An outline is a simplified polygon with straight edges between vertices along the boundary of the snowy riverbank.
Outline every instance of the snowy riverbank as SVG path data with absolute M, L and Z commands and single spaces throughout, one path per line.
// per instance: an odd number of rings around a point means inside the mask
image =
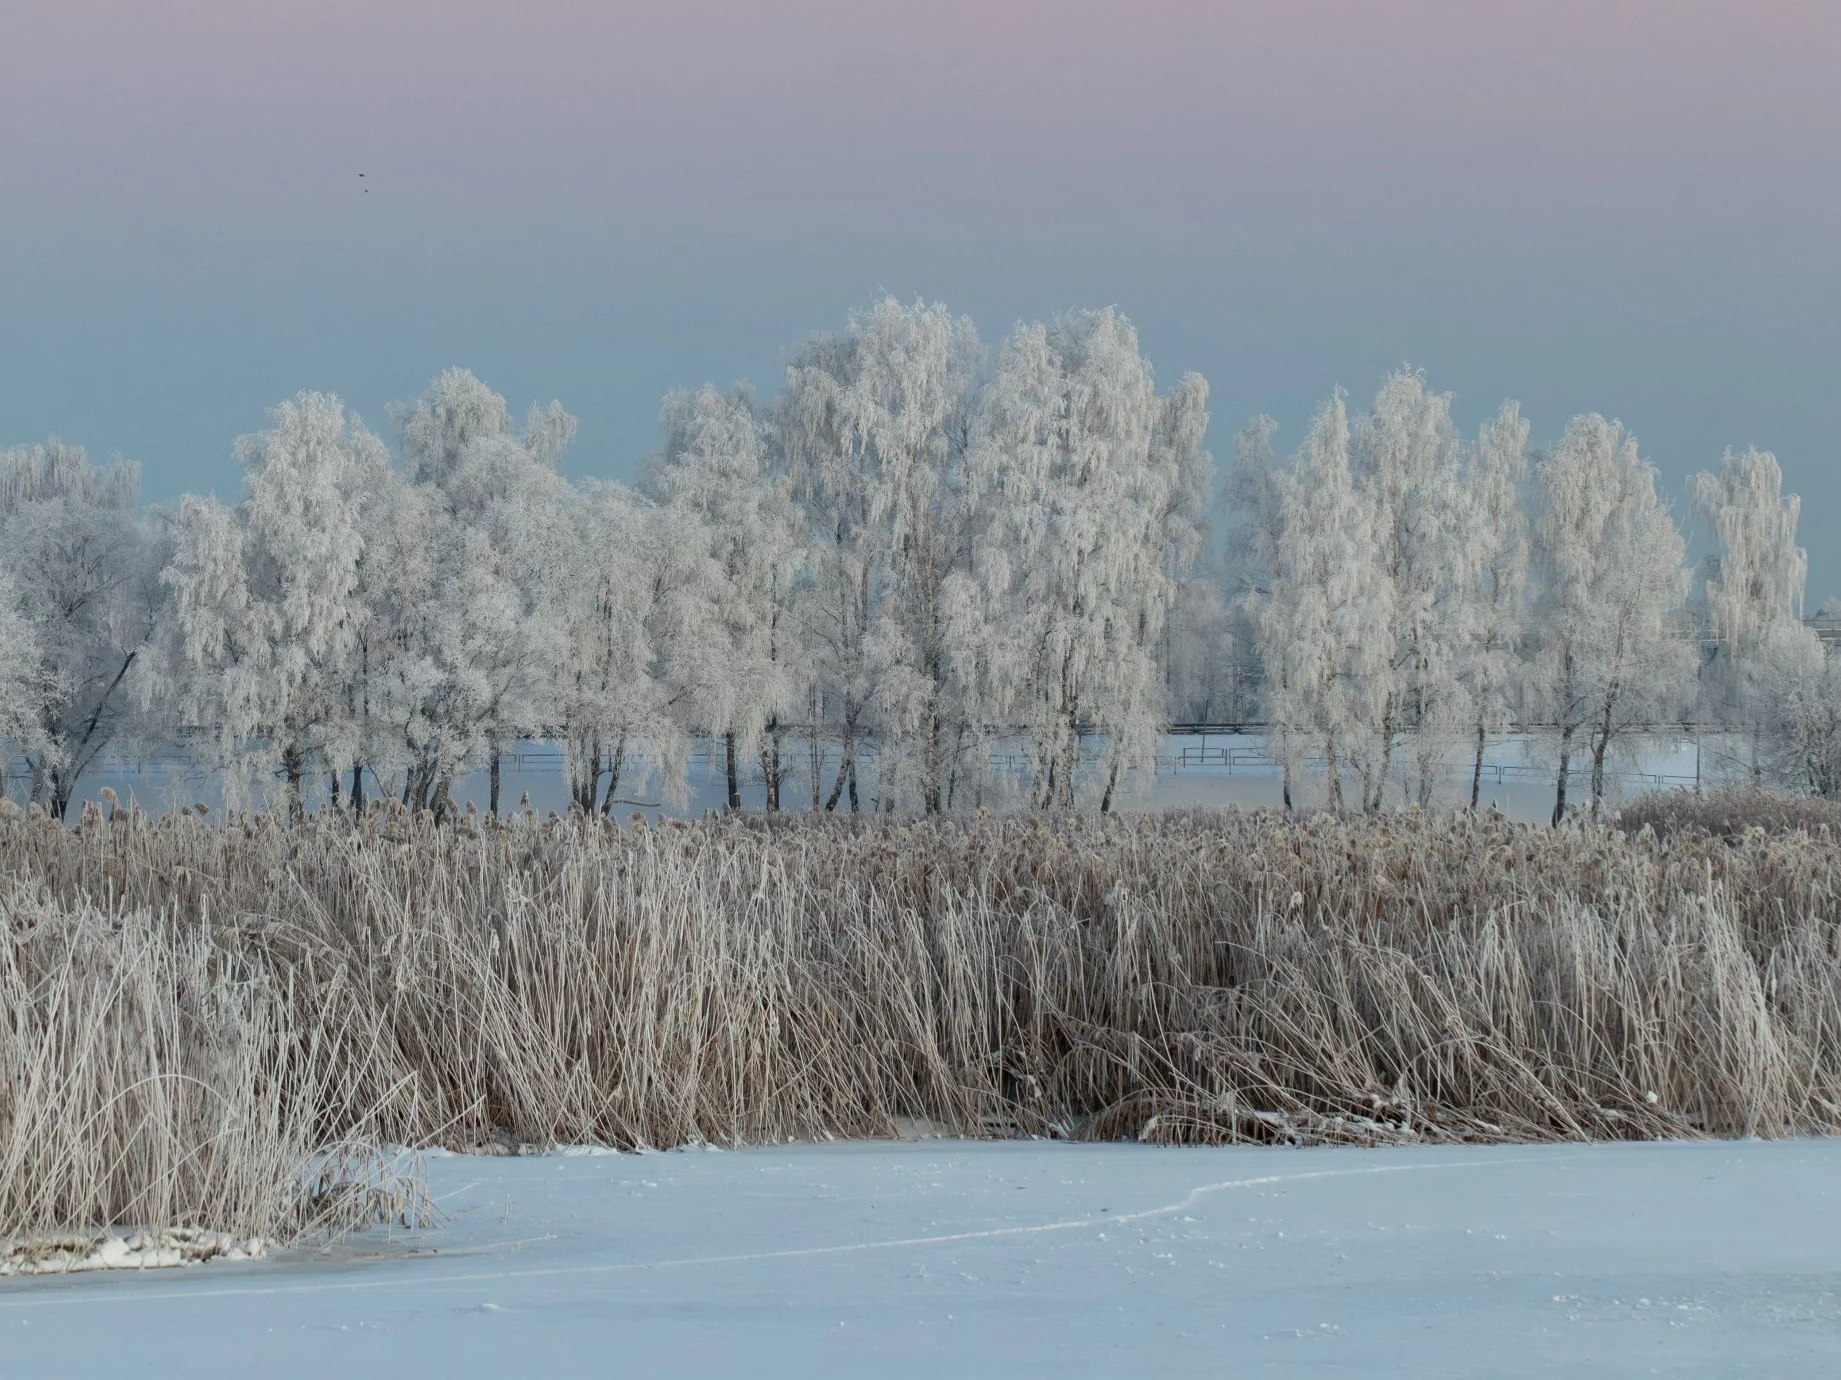
M 1047 1143 L 871 1143 L 645 1155 L 435 1159 L 433 1185 L 449 1220 L 431 1233 L 365 1233 L 325 1256 L 282 1253 L 265 1262 L 168 1272 L 0 1282 L 0 1353 L 17 1375 L 112 1375 L 127 1355 L 153 1374 L 378 1375 L 968 1376 L 1270 1373 L 1375 1376 L 1816 1375 L 1841 1353 L 1841 1142 L 1786 1141 L 1390 1150 L 1247 1148 L 1200 1150 Z

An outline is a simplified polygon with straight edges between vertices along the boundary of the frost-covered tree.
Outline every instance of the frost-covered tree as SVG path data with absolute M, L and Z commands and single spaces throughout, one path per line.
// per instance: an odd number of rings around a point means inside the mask
M 825 808 L 833 809 L 847 790 L 852 811 L 859 809 L 858 756 L 865 731 L 880 725 L 882 787 L 899 791 L 905 776 L 923 809 L 938 810 L 950 766 L 956 663 L 946 639 L 951 626 L 946 595 L 952 575 L 969 559 L 951 476 L 965 448 L 969 408 L 966 396 L 983 356 L 971 322 L 938 306 L 885 299 L 852 316 L 845 334 L 809 340 L 793 357 L 775 426 L 797 496 L 808 514 L 813 542 L 806 625 L 824 698 L 836 706 L 844 750 Z
M 974 458 L 974 486 L 1002 515 L 994 531 L 1012 550 L 1011 624 L 1028 671 L 1014 706 L 1032 742 L 1037 805 L 1071 807 L 1085 732 L 1100 735 L 1106 756 L 1100 808 L 1109 810 L 1124 772 L 1151 767 L 1166 705 L 1158 655 L 1178 573 L 1194 551 L 1195 484 L 1208 465 L 1199 443 L 1205 421 L 1205 388 L 1191 376 L 1161 399 L 1130 322 L 1111 310 L 1064 315 L 1051 326 L 1021 325 L 1006 341 L 985 392 Z
M 410 478 L 415 482 L 440 486 L 446 483 L 470 447 L 476 443 L 513 437 L 516 429 L 504 399 L 465 368 L 447 368 L 416 403 L 407 408 L 393 407 L 389 416 L 400 434 L 404 459 Z M 563 445 L 573 436 L 573 429 L 562 416 L 557 419 L 565 434 Z M 534 420 L 547 443 L 549 431 L 539 415 Z
M 0 563 L 12 592 L 7 605 L 30 628 L 30 645 L 14 654 L 36 656 L 0 674 L 12 682 L 15 708 L 30 710 L 30 723 L 7 735 L 28 766 L 30 799 L 62 819 L 81 778 L 112 745 L 137 739 L 145 732 L 142 698 L 136 693 L 141 664 L 160 621 L 164 598 L 158 575 L 167 549 L 162 525 L 137 518 L 138 466 L 123 460 L 105 468 L 91 465 L 83 449 L 53 442 L 0 452 Z
M 1721 717 L 1744 728 L 1751 741 L 1752 775 L 1761 776 L 1760 741 L 1787 679 L 1804 682 L 1821 664 L 1820 647 L 1801 621 L 1808 557 L 1795 540 L 1801 500 L 1783 495 L 1781 469 L 1772 453 L 1749 447 L 1743 454 L 1727 450 L 1718 473 L 1697 473 L 1692 482 L 1695 506 L 1707 522 L 1718 548 L 1716 571 L 1704 586 L 1704 598 L 1719 648 L 1711 667 L 1713 707 Z
M 9 568 L 0 563 L 0 752 L 11 753 L 31 750 L 31 738 L 39 728 L 47 689 L 43 682 L 44 669 L 35 626 L 23 610 L 17 584 Z M 0 773 L 4 773 L 8 761 L 0 761 Z M 0 774 L 0 792 L 4 790 L 4 778 Z
M 1181 668 L 1191 680 L 1207 684 L 1209 692 L 1221 674 L 1201 645 L 1229 642 L 1225 602 L 1220 596 L 1219 572 L 1204 562 L 1212 529 L 1209 515 L 1215 488 L 1214 457 L 1202 446 L 1209 422 L 1207 382 L 1198 374 L 1188 372 L 1162 400 L 1161 413 L 1153 439 L 1151 463 L 1167 493 L 1161 544 L 1169 597 L 1158 654 L 1164 685 L 1161 715 L 1166 721 L 1176 713 L 1175 701 Z
M 1228 516 L 1222 566 L 1223 589 L 1249 654 L 1247 674 L 1253 717 L 1268 716 L 1270 741 L 1282 766 L 1285 807 L 1291 809 L 1291 771 L 1296 755 L 1283 727 L 1270 722 L 1270 711 L 1279 691 L 1272 684 L 1273 673 L 1282 676 L 1283 661 L 1269 662 L 1266 656 L 1268 642 L 1257 625 L 1264 600 L 1273 590 L 1279 552 L 1284 536 L 1285 503 L 1290 481 L 1288 462 L 1280 458 L 1272 444 L 1278 423 L 1261 414 L 1235 436 L 1234 457 L 1223 486 L 1222 503 Z
M 449 369 L 413 408 L 397 414 L 410 493 L 397 497 L 394 555 L 382 568 L 402 573 L 377 595 L 395 615 L 385 621 L 397 656 L 385 658 L 384 670 L 398 669 L 394 685 L 402 751 L 402 787 L 405 803 L 446 813 L 457 778 L 481 764 L 489 769 L 489 809 L 497 812 L 501 754 L 507 743 L 548 727 L 565 640 L 561 614 L 571 493 L 554 466 L 575 433 L 575 421 L 555 402 L 532 411 L 520 436 L 502 399 L 467 370 Z
M 1183 579 L 1176 588 L 1166 630 L 1164 664 L 1169 718 L 1174 723 L 1207 724 L 1240 722 L 1246 718 L 1253 679 L 1248 673 L 1248 638 L 1238 607 L 1227 597 L 1222 572 L 1213 567 Z
M 740 808 L 739 756 L 759 751 L 768 811 L 778 810 L 786 766 L 784 750 L 788 717 L 802 698 L 811 671 L 793 608 L 804 557 L 804 519 L 792 497 L 790 477 L 773 465 L 766 430 L 746 389 L 727 396 L 709 386 L 668 396 L 661 413 L 668 441 L 650 477 L 663 501 L 692 515 L 707 535 L 714 625 L 696 649 L 697 682 L 690 687 L 694 723 L 723 743 L 728 806 Z
M 1489 733 L 1505 728 L 1514 716 L 1522 669 L 1520 652 L 1526 629 L 1529 561 L 1529 546 L 1523 492 L 1526 484 L 1528 423 L 1511 400 L 1481 430 L 1466 467 L 1463 505 L 1466 547 L 1462 565 L 1468 579 L 1468 606 L 1463 610 L 1460 672 L 1467 695 L 1475 733 L 1470 789 L 1470 809 L 1475 810 L 1479 802 L 1483 763 Z
M 350 749 L 353 688 L 369 609 L 362 595 L 366 516 L 389 473 L 388 450 L 334 395 L 306 392 L 272 410 L 270 428 L 238 439 L 236 451 L 245 473 L 245 496 L 233 510 L 207 498 L 187 497 L 176 514 L 174 555 L 161 576 L 173 596 L 174 638 L 164 668 L 166 698 L 182 728 L 225 769 L 232 797 L 278 770 L 291 813 L 300 813 L 309 776 L 338 770 Z
M 698 686 L 706 672 L 699 664 L 717 633 L 707 532 L 694 513 L 654 502 L 613 482 L 589 487 L 573 507 L 574 529 L 568 553 L 570 573 L 562 609 L 565 651 L 558 689 L 557 727 L 565 741 L 571 798 L 584 813 L 608 815 L 616 803 L 639 803 L 620 796 L 622 786 L 638 789 L 656 780 L 669 800 L 683 802 L 688 758 L 686 687 Z
M 1343 772 L 1350 744 L 1371 743 L 1381 728 L 1392 655 L 1388 632 L 1391 602 L 1382 560 L 1383 545 L 1370 492 L 1357 487 L 1351 468 L 1351 438 L 1344 397 L 1340 391 L 1318 411 L 1291 473 L 1271 475 L 1277 511 L 1271 526 L 1268 587 L 1248 597 L 1264 663 L 1264 702 L 1271 737 L 1281 756 L 1286 806 L 1290 809 L 1297 752 L 1310 737 L 1321 742 L 1331 808 L 1343 809 Z
M 1583 732 L 1592 762 L 1591 808 L 1594 818 L 1603 816 L 1605 758 L 1614 741 L 1630 728 L 1671 707 L 1685 680 L 1692 654 L 1669 623 L 1687 588 L 1683 541 L 1656 492 L 1654 467 L 1639 457 L 1635 439 L 1625 435 L 1620 424 L 1593 414 L 1574 418 L 1555 450 L 1536 466 L 1539 503 L 1534 532 L 1541 588 L 1537 608 L 1538 688 L 1559 729 L 1559 766 L 1553 822 L 1564 818 L 1569 768 Z
M 1356 425 L 1352 443 L 1354 472 L 1373 516 L 1381 583 L 1376 592 L 1378 620 L 1363 631 L 1367 656 L 1379 662 L 1377 741 L 1354 743 L 1363 772 L 1365 810 L 1380 810 L 1398 738 L 1410 730 L 1416 747 L 1416 798 L 1422 807 L 1430 804 L 1440 742 L 1467 714 L 1465 687 L 1460 672 L 1470 606 L 1468 492 L 1463 481 L 1463 448 L 1450 415 L 1451 395 L 1428 393 L 1423 375 L 1402 369 L 1383 382 L 1371 410 Z
M 1756 681 L 1760 709 L 1766 717 L 1761 727 L 1784 779 L 1796 782 L 1816 796 L 1841 796 L 1841 656 L 1809 635 L 1803 638 L 1786 638 L 1777 654 L 1765 657 Z

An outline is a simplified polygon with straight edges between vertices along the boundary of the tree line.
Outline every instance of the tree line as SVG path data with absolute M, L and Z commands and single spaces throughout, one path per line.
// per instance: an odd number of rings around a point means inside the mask
M 767 809 L 897 807 L 935 813 L 982 807 L 993 795 L 992 748 L 1014 744 L 1028 765 L 1012 787 L 1034 808 L 1111 807 L 1153 768 L 1158 734 L 1171 719 L 1260 719 L 1283 771 L 1287 805 L 1305 762 L 1323 772 L 1333 807 L 1380 810 L 1390 796 L 1430 803 L 1435 782 L 1465 760 L 1474 806 L 1488 738 L 1520 722 L 1553 725 L 1559 819 L 1575 763 L 1590 762 L 1592 810 L 1602 810 L 1607 755 L 1639 723 L 1712 711 L 1745 733 L 1755 772 L 1795 776 L 1813 791 L 1841 790 L 1841 688 L 1800 616 L 1806 566 L 1775 459 L 1750 449 L 1694 481 L 1694 501 L 1720 552 L 1693 575 L 1652 468 L 1616 422 L 1579 416 L 1543 451 L 1512 402 L 1467 440 L 1419 373 L 1395 373 L 1359 415 L 1340 391 L 1319 410 L 1296 454 L 1281 459 L 1269 418 L 1239 432 L 1221 485 L 1206 447 L 1207 384 L 1190 373 L 1161 393 L 1130 321 L 1112 309 L 1019 325 L 990 353 L 969 320 L 938 305 L 883 299 L 793 350 L 774 398 L 704 386 L 665 398 L 662 445 L 633 485 L 559 475 L 577 424 L 557 401 L 515 419 L 504 400 L 466 370 L 449 370 L 388 418 L 395 451 L 333 395 L 302 392 L 236 445 L 243 495 L 140 511 L 134 463 L 99 464 L 59 441 L 0 452 L 0 730 L 24 768 L 13 790 L 60 818 L 105 751 L 176 741 L 223 781 L 227 798 L 358 809 L 381 797 L 446 816 L 464 777 L 482 771 L 497 812 L 504 754 L 532 737 L 561 743 L 573 805 L 592 815 L 655 792 L 682 801 L 693 742 L 714 744 L 734 807 L 744 778 L 764 782 Z

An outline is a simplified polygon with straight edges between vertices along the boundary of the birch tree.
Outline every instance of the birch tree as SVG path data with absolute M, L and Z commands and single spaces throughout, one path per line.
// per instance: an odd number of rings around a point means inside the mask
M 1331 809 L 1344 808 L 1342 777 L 1350 743 L 1372 741 L 1383 721 L 1392 644 L 1376 635 L 1387 632 L 1390 607 L 1376 513 L 1367 493 L 1356 487 L 1350 463 L 1350 427 L 1341 390 L 1318 411 L 1291 473 L 1272 476 L 1278 516 L 1272 525 L 1269 588 L 1249 599 L 1265 667 L 1265 715 L 1283 756 L 1287 809 L 1291 807 L 1292 754 L 1307 736 L 1321 742 Z
M 1774 748 L 1781 752 L 1785 775 L 1816 796 L 1841 796 L 1841 657 L 1811 636 L 1788 645 L 1783 654 L 1767 659 L 1758 682 L 1767 716 L 1764 727 Z
M 1692 482 L 1695 505 L 1708 524 L 1719 550 L 1716 576 L 1705 583 L 1704 594 L 1720 649 L 1714 663 L 1717 709 L 1721 716 L 1744 727 L 1751 744 L 1751 770 L 1755 779 L 1761 776 L 1760 742 L 1786 677 L 1804 680 L 1817 669 L 1821 660 L 1820 645 L 1800 621 L 1807 575 L 1807 554 L 1795 541 L 1801 502 L 1796 495 L 1783 496 L 1781 470 L 1773 454 L 1753 447 L 1740 454 L 1728 449 L 1718 473 L 1697 473 Z
M 1382 582 L 1377 594 L 1379 621 L 1365 632 L 1379 666 L 1377 738 L 1373 744 L 1357 743 L 1364 779 L 1364 809 L 1380 810 L 1398 737 L 1409 730 L 1415 740 L 1416 798 L 1421 807 L 1430 805 L 1441 737 L 1463 720 L 1465 693 L 1459 671 L 1468 602 L 1466 492 L 1462 482 L 1463 449 L 1450 416 L 1451 395 L 1429 393 L 1421 374 L 1404 370 L 1389 376 L 1378 392 L 1371 411 L 1358 422 L 1353 440 L 1355 473 L 1373 514 Z
M 1507 726 L 1513 717 L 1521 670 L 1520 653 L 1526 626 L 1529 560 L 1529 546 L 1523 494 L 1527 477 L 1526 449 L 1529 425 L 1513 401 L 1504 403 L 1496 417 L 1482 426 L 1468 462 L 1464 487 L 1466 495 L 1467 549 L 1463 564 L 1468 583 L 1469 605 L 1463 620 L 1465 639 L 1461 672 L 1473 717 L 1474 743 L 1469 804 L 1473 812 L 1477 807 L 1488 735 Z
M 1205 390 L 1193 376 L 1161 399 L 1130 322 L 1111 309 L 1066 315 L 1050 326 L 1022 325 L 1007 338 L 984 394 L 975 487 L 1001 504 L 1001 536 L 1014 550 L 1013 627 L 1028 657 L 1027 695 L 1018 698 L 1034 755 L 1037 806 L 1071 808 L 1085 731 L 1100 734 L 1106 755 L 1100 809 L 1109 810 L 1125 771 L 1151 768 L 1166 707 L 1158 654 L 1178 571 L 1193 553 L 1194 484 L 1208 464 L 1198 444 L 1206 421 Z
M 110 747 L 145 736 L 144 701 L 136 689 L 144 659 L 160 622 L 164 600 L 158 574 L 166 552 L 164 528 L 137 518 L 138 466 L 125 460 L 108 467 L 93 466 L 82 449 L 56 442 L 0 452 L 0 565 L 13 592 L 8 605 L 29 628 L 34 663 L 17 663 L 11 677 L 33 719 L 11 739 L 27 763 L 30 799 L 61 820 L 81 780 Z
M 284 783 L 289 812 L 301 814 L 309 774 L 336 770 L 338 745 L 347 742 L 355 657 L 369 612 L 360 594 L 365 510 L 389 472 L 388 451 L 334 395 L 306 392 L 272 410 L 270 428 L 238 439 L 236 451 L 245 473 L 245 496 L 233 511 L 208 498 L 187 497 L 176 515 L 176 550 L 162 577 L 174 600 L 175 641 L 168 666 L 179 722 L 199 729 L 199 741 L 230 774 L 226 785 L 232 796 L 275 767 Z
M 566 650 L 559 685 L 558 728 L 563 734 L 571 799 L 586 814 L 610 815 L 616 803 L 646 803 L 620 794 L 655 783 L 669 802 L 684 802 L 690 742 L 685 731 L 686 686 L 696 685 L 706 672 L 692 664 L 716 641 L 706 533 L 693 514 L 658 504 L 613 482 L 591 485 L 573 508 L 574 531 L 568 553 L 571 574 L 562 611 Z
M 1683 540 L 1655 492 L 1655 468 L 1639 457 L 1636 442 L 1616 423 L 1592 414 L 1574 418 L 1554 451 L 1535 468 L 1540 500 L 1535 531 L 1541 581 L 1538 616 L 1540 690 L 1559 728 L 1559 765 L 1553 823 L 1565 816 L 1569 768 L 1583 732 L 1591 760 L 1591 809 L 1594 819 L 1603 817 L 1606 754 L 1616 738 L 1670 704 L 1683 682 L 1691 654 L 1669 623 L 1687 588 Z
M 48 687 L 43 683 L 44 667 L 35 627 L 23 609 L 16 581 L 7 566 L 0 564 L 0 750 L 6 751 L 7 759 L 0 762 L 1 773 L 14 753 L 32 751 L 33 737 L 39 729 Z M 0 794 L 4 794 L 4 779 L 0 776 Z
M 775 421 L 797 495 L 805 507 L 814 535 L 810 634 L 818 651 L 819 674 L 839 713 L 844 750 L 825 808 L 833 810 L 846 790 L 852 811 L 859 809 L 858 752 L 866 728 L 881 723 L 884 774 L 893 777 L 909 769 L 922 807 L 937 812 L 948 765 L 953 664 L 946 642 L 948 581 L 967 556 L 951 491 L 951 473 L 962 455 L 969 426 L 967 393 L 983 354 L 971 323 L 940 306 L 885 299 L 852 317 L 845 335 L 812 339 L 794 356 Z
M 408 712 L 401 731 L 408 756 L 403 790 L 406 803 L 445 813 L 457 777 L 482 764 L 489 772 L 489 809 L 497 813 L 501 754 L 508 742 L 546 727 L 564 644 L 560 607 L 570 494 L 554 467 L 575 433 L 575 420 L 556 402 L 531 411 L 522 435 L 516 432 L 503 399 L 466 370 L 449 369 L 412 409 L 398 413 L 406 468 L 417 494 L 410 530 L 395 546 L 404 590 L 418 588 L 409 572 L 419 572 L 426 586 L 412 603 L 381 590 L 399 612 L 401 664 L 416 677 L 413 689 L 403 680 Z
M 792 498 L 790 477 L 773 467 L 767 436 L 750 393 L 742 390 L 727 396 L 709 387 L 669 395 L 662 410 L 667 442 L 651 481 L 666 502 L 693 515 L 708 537 L 714 622 L 697 662 L 703 669 L 693 690 L 694 720 L 723 743 L 728 808 L 740 809 L 739 757 L 759 751 L 768 811 L 780 809 L 786 718 L 800 698 L 806 668 L 793 607 L 803 556 L 803 518 Z

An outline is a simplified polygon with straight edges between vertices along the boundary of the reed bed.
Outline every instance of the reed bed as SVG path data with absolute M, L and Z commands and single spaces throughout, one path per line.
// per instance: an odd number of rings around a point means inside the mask
M 1660 836 L 1701 833 L 1723 837 L 1759 829 L 1772 834 L 1799 831 L 1818 837 L 1827 831 L 1841 837 L 1841 798 L 1790 796 L 1758 786 L 1740 785 L 1704 792 L 1682 788 L 1646 793 L 1628 804 L 1615 819 L 1614 826 L 1631 835 L 1647 829 Z
M 0 1058 L 0 1228 L 157 1220 L 268 1232 L 313 1212 L 301 1166 L 326 1147 L 354 1141 L 501 1149 L 584 1141 L 628 1147 L 938 1133 L 1196 1141 L 1447 1142 L 1817 1133 L 1841 1126 L 1841 847 L 1825 836 L 1528 829 L 1494 817 L 1284 820 L 1267 812 L 872 824 L 734 818 L 650 827 L 588 819 L 434 822 L 387 809 L 363 819 L 91 817 L 77 830 L 20 818 L 0 826 L 0 1013 L 9 1051 Z M 363 1169 L 338 1175 L 346 1216 L 400 1212 L 402 1190 L 365 1184 Z

